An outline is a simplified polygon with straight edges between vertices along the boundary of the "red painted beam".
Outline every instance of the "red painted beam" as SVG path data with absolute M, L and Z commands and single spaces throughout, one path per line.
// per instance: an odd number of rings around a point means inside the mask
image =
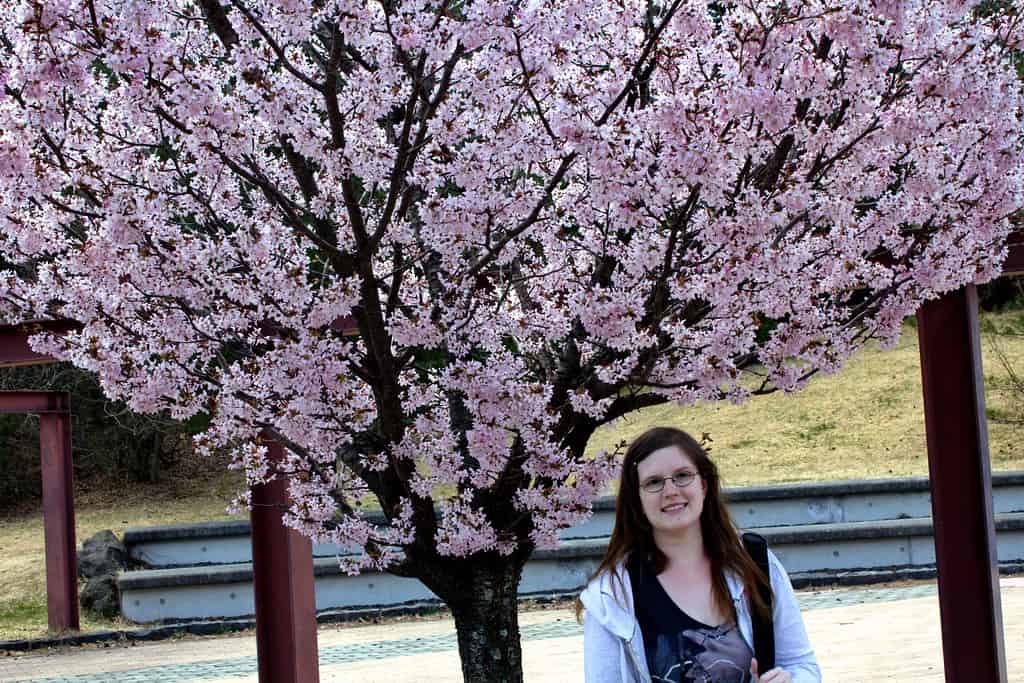
M 931 490 L 945 674 L 946 683 L 1006 683 L 1007 677 L 991 488 L 991 478 L 983 387 L 976 287 L 971 285 L 924 304 L 917 314 L 923 383 L 925 419 Z
M 48 624 L 52 631 L 78 630 L 80 626 L 77 584 L 77 561 L 73 496 L 73 480 L 70 413 L 50 413 L 40 414 L 40 437 L 42 472 Z
M 81 324 L 71 321 L 60 320 L 56 321 L 41 321 L 9 325 L 0 325 L 0 367 L 10 367 L 24 365 L 41 364 L 55 362 L 54 358 L 44 354 L 37 353 L 30 348 L 27 340 L 30 335 L 45 331 L 61 334 L 81 328 Z
M 41 415 L 51 413 L 68 413 L 70 409 L 70 400 L 68 392 L 48 391 L 0 391 L 0 414 L 17 414 L 24 413 Z
M 251 520 L 259 682 L 264 683 L 319 683 L 319 676 L 313 564 L 311 540 L 284 526 L 281 515 L 289 504 L 285 479 L 280 479 L 253 487 Z M 284 458 L 283 448 L 276 442 L 265 440 L 271 462 L 281 462 Z

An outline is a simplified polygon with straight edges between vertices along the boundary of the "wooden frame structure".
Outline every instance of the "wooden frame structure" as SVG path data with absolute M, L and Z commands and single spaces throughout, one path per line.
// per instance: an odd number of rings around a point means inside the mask
M 69 395 L 65 392 L 33 391 L 0 392 L 0 414 L 23 413 L 38 415 L 40 420 L 40 437 L 42 492 L 44 520 L 46 584 L 48 625 L 50 630 L 59 631 L 78 630 L 80 625 L 78 603 L 77 578 L 77 562 L 73 497 L 73 478 Z
M 946 682 L 954 683 L 1006 683 L 1007 678 L 999 586 L 980 347 L 976 287 L 970 285 L 923 305 L 917 314 L 919 336 Z M 313 566 L 310 542 L 283 525 L 280 517 L 288 504 L 286 483 L 281 479 L 253 488 L 252 538 L 260 683 L 319 683 Z M 73 629 L 78 627 L 68 396 L 46 392 L 14 392 L 0 397 L 0 413 L 7 408 L 40 414 L 46 524 L 48 607 L 51 628 Z M 27 336 L 42 329 L 58 332 L 75 328 L 75 323 L 55 322 L 0 328 L 0 367 L 53 361 L 30 350 Z M 1003 274 L 1024 275 L 1024 231 L 1011 235 Z M 272 462 L 284 459 L 282 446 L 264 438 Z

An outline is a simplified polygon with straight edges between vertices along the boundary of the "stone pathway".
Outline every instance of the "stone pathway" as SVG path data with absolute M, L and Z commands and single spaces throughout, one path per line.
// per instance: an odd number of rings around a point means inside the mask
M 826 681 L 943 681 L 936 585 L 925 583 L 896 587 L 806 591 L 798 594 Z M 220 683 L 257 681 L 255 638 L 251 634 L 99 648 L 87 647 L 0 658 L 0 682 L 13 683 Z M 461 682 L 454 628 L 450 619 L 438 618 L 371 626 L 323 626 L 318 633 L 321 682 L 357 681 L 365 683 L 402 681 Z M 526 611 L 520 616 L 526 681 L 546 683 L 582 680 L 582 629 L 568 609 Z M 1024 578 L 1005 578 L 1001 584 L 1009 681 L 1024 679 Z

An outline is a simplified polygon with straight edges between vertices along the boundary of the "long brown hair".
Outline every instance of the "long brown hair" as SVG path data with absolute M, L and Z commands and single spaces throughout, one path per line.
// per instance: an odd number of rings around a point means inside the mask
M 620 589 L 624 589 L 622 578 L 618 573 L 618 566 L 633 552 L 651 561 L 656 573 L 664 572 L 668 559 L 655 543 L 652 528 L 643 511 L 640 496 L 640 485 L 637 465 L 653 452 L 666 447 L 677 447 L 690 457 L 707 487 L 700 521 L 703 541 L 711 566 L 713 600 L 722 614 L 733 614 L 733 604 L 725 578 L 725 571 L 730 571 L 741 577 L 753 614 L 769 618 L 769 607 L 761 596 L 761 587 L 770 588 L 770 581 L 746 552 L 723 499 L 717 467 L 698 442 L 685 431 L 667 427 L 657 427 L 644 432 L 632 442 L 624 457 L 616 504 L 614 528 L 604 557 L 591 580 L 607 572 L 611 574 L 613 585 L 617 582 Z M 582 614 L 582 603 L 577 599 L 576 611 L 578 620 Z

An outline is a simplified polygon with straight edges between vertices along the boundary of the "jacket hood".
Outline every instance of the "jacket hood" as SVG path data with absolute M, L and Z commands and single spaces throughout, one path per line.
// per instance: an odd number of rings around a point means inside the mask
M 611 633 L 627 641 L 632 640 L 638 625 L 632 609 L 632 591 L 628 574 L 625 570 L 624 565 L 620 564 L 614 570 L 603 573 L 591 580 L 579 596 L 586 610 L 586 619 L 593 619 Z

